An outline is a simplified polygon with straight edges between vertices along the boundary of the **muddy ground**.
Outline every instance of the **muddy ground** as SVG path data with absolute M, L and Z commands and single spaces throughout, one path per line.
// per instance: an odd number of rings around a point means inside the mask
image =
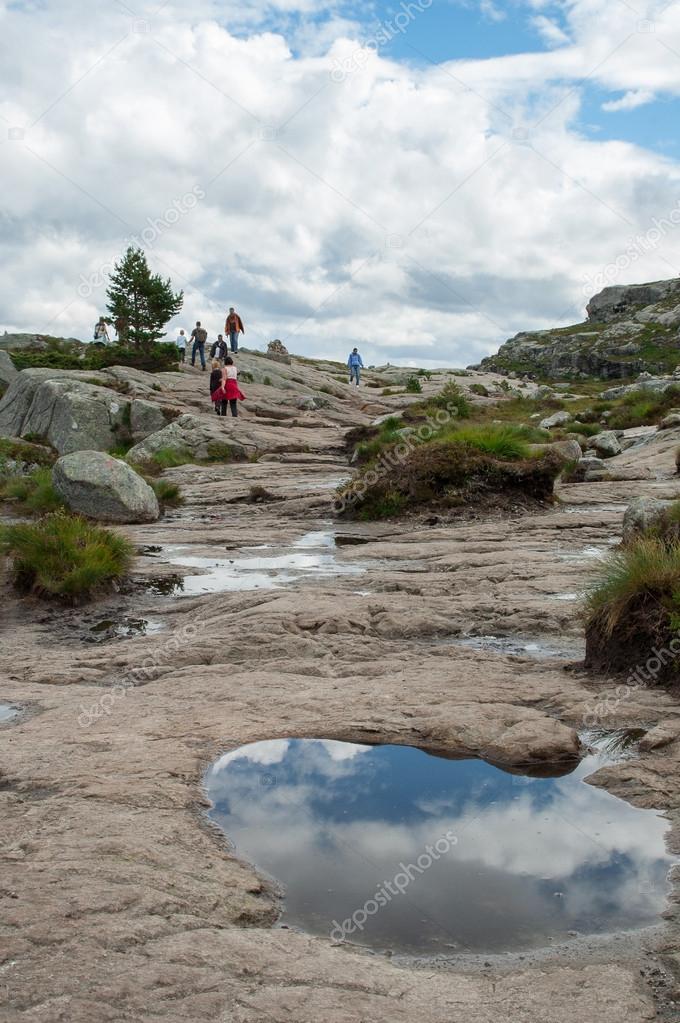
M 564 486 L 553 509 L 462 522 L 338 523 L 332 516 L 333 487 L 350 472 L 341 451 L 343 431 L 381 411 L 374 398 L 352 395 L 346 416 L 307 412 L 306 451 L 294 450 L 242 465 L 183 467 L 166 474 L 181 484 L 187 504 L 158 523 L 126 530 L 145 552 L 123 591 L 84 609 L 58 609 L 4 593 L 0 637 L 0 699 L 21 709 L 19 720 L 0 724 L 1 869 L 0 874 L 0 1019 L 10 1021 L 223 1021 L 229 1023 L 404 1021 L 423 1023 L 622 1023 L 680 1019 L 680 899 L 677 884 L 660 927 L 632 938 L 620 936 L 542 951 L 525 959 L 414 961 L 378 955 L 273 926 L 278 902 L 270 883 L 232 856 L 223 835 L 207 822 L 202 772 L 220 753 L 251 741 L 287 736 L 402 742 L 453 753 L 477 754 L 507 765 L 567 756 L 594 709 L 603 728 L 644 727 L 639 755 L 610 765 L 590 780 L 632 803 L 667 813 L 671 849 L 680 853 L 680 702 L 663 690 L 644 688 L 617 696 L 618 679 L 597 678 L 582 671 L 583 639 L 578 597 L 596 569 L 597 556 L 619 542 L 624 505 L 636 495 L 677 496 L 672 452 L 679 439 L 668 434 L 613 460 L 625 469 L 650 468 L 652 479 Z M 197 571 L 171 562 L 190 555 L 220 561 L 288 557 L 311 532 L 333 560 L 324 571 L 285 569 L 275 588 L 199 594 L 172 590 L 172 574 Z M 469 636 L 525 638 L 540 647 L 531 654 L 489 642 L 459 642 Z M 244 501 L 254 484 L 285 500 L 258 505 Z M 139 635 L 126 619 L 150 621 L 153 634 Z M 199 394 L 200 375 L 187 372 L 183 388 Z M 308 423 L 316 414 L 326 425 L 317 432 Z

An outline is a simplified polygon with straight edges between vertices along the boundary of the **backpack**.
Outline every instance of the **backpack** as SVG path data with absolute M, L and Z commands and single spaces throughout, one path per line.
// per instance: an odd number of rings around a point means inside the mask
M 207 339 L 207 331 L 203 327 L 195 329 L 195 338 L 199 345 L 204 345 Z

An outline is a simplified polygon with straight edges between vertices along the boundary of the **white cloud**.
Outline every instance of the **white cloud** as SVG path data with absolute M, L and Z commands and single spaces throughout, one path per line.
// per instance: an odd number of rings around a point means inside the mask
M 608 112 L 629 111 L 652 102 L 655 97 L 653 92 L 644 89 L 627 91 L 620 99 L 608 101 L 602 104 L 602 109 Z
M 82 282 L 117 255 L 126 242 L 198 186 L 206 198 L 161 231 L 149 250 L 151 264 L 186 292 L 182 326 L 201 318 L 216 332 L 230 303 L 238 306 L 246 322 L 246 342 L 256 346 L 279 336 L 295 351 L 343 355 L 346 347 L 360 343 L 366 362 L 465 363 L 477 359 L 517 330 L 581 318 L 586 299 L 581 281 L 614 260 L 634 234 L 674 208 L 680 174 L 679 163 L 627 143 L 589 140 L 577 127 L 583 81 L 617 93 L 679 95 L 677 59 L 659 40 L 680 51 L 680 12 L 677 4 L 657 16 L 654 34 L 638 31 L 640 18 L 621 5 L 614 19 L 606 0 L 573 0 L 565 14 L 570 43 L 550 51 L 416 68 L 362 50 L 351 34 L 361 6 L 351 3 L 323 4 L 310 0 L 182 5 L 172 2 L 154 19 L 150 5 L 135 3 L 141 17 L 132 18 L 119 3 L 95 10 L 81 0 L 67 0 L 58 6 L 0 9 L 5 46 L 0 142 L 5 187 L 0 195 L 1 240 L 0 327 L 88 337 L 106 299 L 101 283 L 89 296 Z M 680 261 L 680 238 L 671 232 L 627 272 L 629 280 L 669 276 Z M 26 132 L 22 140 L 7 135 L 14 127 Z M 347 67 L 337 82 L 331 72 Z
M 532 18 L 531 23 L 546 43 L 551 46 L 560 46 L 570 42 L 569 37 L 555 20 L 544 15 L 540 15 Z

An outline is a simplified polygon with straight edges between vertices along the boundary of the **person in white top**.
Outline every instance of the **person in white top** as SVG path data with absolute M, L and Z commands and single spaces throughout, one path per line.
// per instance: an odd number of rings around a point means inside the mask
M 230 356 L 226 356 L 225 362 L 224 379 L 232 379 L 236 380 L 238 377 L 238 373 L 237 368 L 233 360 Z
M 179 351 L 179 359 L 180 363 L 184 363 L 186 358 L 186 352 L 187 340 L 184 329 L 180 329 L 176 339 L 175 344 Z

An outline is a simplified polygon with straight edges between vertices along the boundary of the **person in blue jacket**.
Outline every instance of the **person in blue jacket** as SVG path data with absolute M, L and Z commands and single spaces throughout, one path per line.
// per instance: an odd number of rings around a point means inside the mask
M 356 347 L 355 347 L 349 356 L 347 364 L 350 371 L 350 384 L 354 381 L 358 387 L 360 383 L 360 371 L 363 367 L 362 359 Z

